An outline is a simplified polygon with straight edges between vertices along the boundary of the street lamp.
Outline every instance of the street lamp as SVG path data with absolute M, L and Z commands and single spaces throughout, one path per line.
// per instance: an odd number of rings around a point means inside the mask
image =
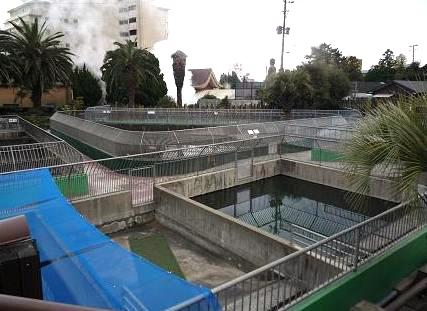
M 285 35 L 289 35 L 290 29 L 289 27 L 286 27 L 287 6 L 288 2 L 290 4 L 295 2 L 292 0 L 283 0 L 284 4 L 283 19 L 283 25 L 276 28 L 277 33 L 280 35 L 282 35 L 282 43 L 281 56 L 281 60 L 280 71 L 284 72 L 283 62 L 284 64 L 284 41 Z

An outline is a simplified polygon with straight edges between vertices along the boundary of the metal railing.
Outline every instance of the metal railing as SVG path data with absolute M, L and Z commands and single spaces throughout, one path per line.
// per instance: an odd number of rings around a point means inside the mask
M 410 234 L 423 228 L 427 223 L 427 207 L 420 204 L 410 203 L 402 203 L 391 209 L 310 246 L 262 267 L 215 288 L 212 291 L 220 303 L 222 310 L 271 310 L 286 309 L 323 287 L 342 277 L 355 271 L 362 265 L 385 252 Z M 176 306 L 170 310 L 200 310 L 208 304 L 203 297 L 197 297 Z
M 54 166 L 69 163 L 76 163 L 84 160 L 84 156 L 74 148 L 56 136 L 42 129 L 18 116 L 6 116 L 0 120 L 6 120 L 9 127 L 23 132 L 38 143 L 14 145 L 0 146 L 0 173 L 42 167 Z
M 191 129 L 164 131 L 131 131 L 113 127 L 108 125 L 99 120 L 95 121 L 79 117 L 72 114 L 58 113 L 51 118 L 51 128 L 55 131 L 64 135 L 70 139 L 78 141 L 111 156 L 118 156 L 181 148 L 232 141 L 263 137 L 287 133 L 310 137 L 323 135 L 323 137 L 345 135 L 351 132 L 351 127 L 356 119 L 351 118 L 347 119 L 340 115 L 320 116 L 313 118 L 271 122 L 252 123 Z
M 19 118 L 15 116 L 1 116 L 0 119 L 0 131 L 22 131 L 22 129 L 19 122 Z

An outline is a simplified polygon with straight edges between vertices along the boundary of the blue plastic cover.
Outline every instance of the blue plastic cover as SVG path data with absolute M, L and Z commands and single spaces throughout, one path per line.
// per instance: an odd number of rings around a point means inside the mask
M 0 219 L 25 214 L 32 236 L 36 241 L 40 254 L 44 299 L 64 303 L 119 310 L 164 310 L 187 300 L 200 296 L 205 298 L 199 310 L 220 310 L 219 304 L 208 288 L 190 283 L 123 248 L 103 234 L 81 216 L 61 194 L 48 169 L 0 175 Z

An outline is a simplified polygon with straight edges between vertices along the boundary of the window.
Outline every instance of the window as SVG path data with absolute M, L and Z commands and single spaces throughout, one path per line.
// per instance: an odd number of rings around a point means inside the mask
M 128 37 L 129 35 L 129 33 L 127 32 L 120 32 L 120 36 L 123 37 Z
M 76 24 L 78 23 L 78 19 L 73 19 L 73 23 Z
M 136 17 L 131 18 L 129 19 L 129 23 L 136 23 Z
M 129 6 L 128 10 L 131 11 L 136 10 L 136 5 L 133 5 Z
M 70 21 L 66 18 L 64 18 L 63 21 L 64 23 L 68 23 Z
M 68 43 L 65 44 L 66 48 L 70 48 L 70 44 Z
M 119 13 L 123 13 L 128 11 L 129 10 L 125 7 L 123 8 L 119 8 Z
M 121 20 L 120 19 L 119 24 L 122 25 L 128 24 L 128 20 L 127 19 L 125 20 Z
M 130 30 L 129 33 L 130 36 L 136 36 L 137 32 L 137 30 Z

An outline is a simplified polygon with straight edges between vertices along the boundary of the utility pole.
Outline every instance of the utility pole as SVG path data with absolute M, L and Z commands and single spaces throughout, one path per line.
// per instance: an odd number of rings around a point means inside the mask
M 280 71 L 283 72 L 284 70 L 284 45 L 285 35 L 290 33 L 289 32 L 290 28 L 288 27 L 286 27 L 287 7 L 288 2 L 291 3 L 295 2 L 291 0 L 283 0 L 284 4 L 283 19 L 283 25 L 277 27 L 277 33 L 282 35 L 281 57 Z
M 416 62 L 415 61 L 415 48 L 418 47 L 418 44 L 417 44 L 410 45 L 410 48 L 412 48 L 412 63 Z

